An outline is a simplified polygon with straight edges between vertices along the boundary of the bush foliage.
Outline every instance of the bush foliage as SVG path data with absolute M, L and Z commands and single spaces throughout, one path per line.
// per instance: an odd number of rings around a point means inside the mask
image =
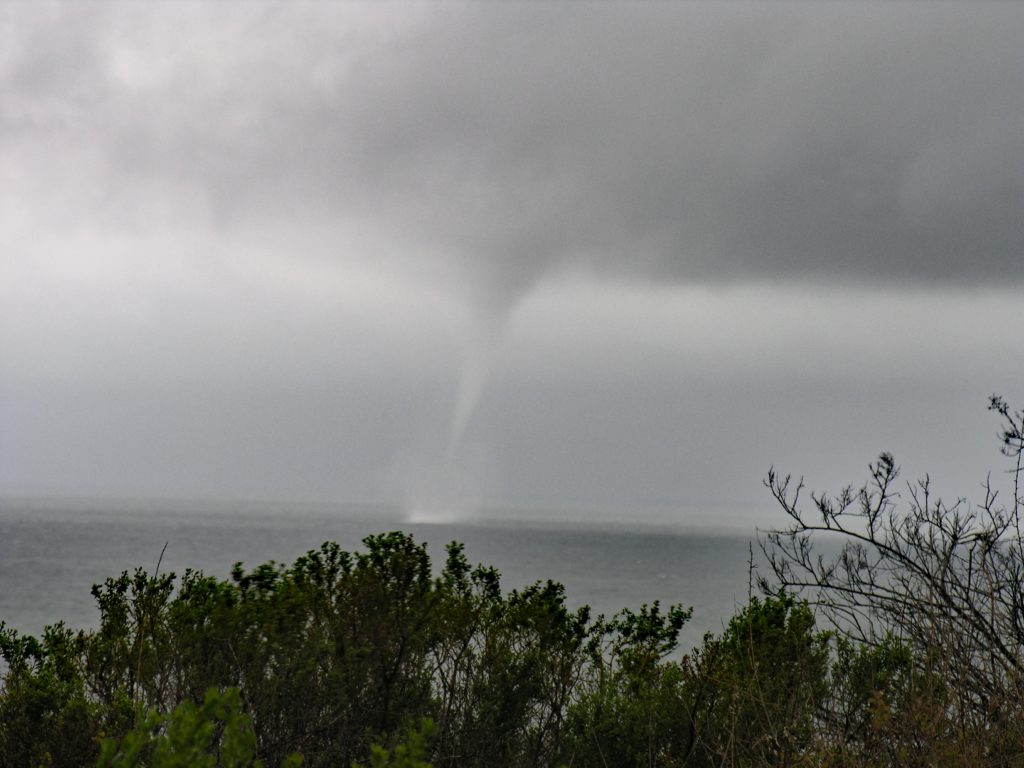
M 722 631 L 681 654 L 676 641 L 690 611 L 654 604 L 607 618 L 568 608 L 563 586 L 549 581 L 506 593 L 495 569 L 469 563 L 460 544 L 449 544 L 443 566 L 435 570 L 425 546 L 400 531 L 368 537 L 356 553 L 329 542 L 287 566 L 270 562 L 249 571 L 237 565 L 227 580 L 188 570 L 180 577 L 126 572 L 92 588 L 101 613 L 98 629 L 78 632 L 57 623 L 35 639 L 0 625 L 0 767 L 79 766 L 172 768 L 176 766 L 406 768 L 608 766 L 900 766 L 1024 765 L 1024 692 L 1018 670 L 1024 662 L 1024 622 L 1018 623 L 1024 546 L 1018 527 L 1023 418 L 995 398 L 991 405 L 1004 420 L 1003 449 L 1015 463 L 1012 504 L 998 508 L 991 488 L 978 512 L 941 505 L 919 485 L 906 514 L 895 512 L 894 465 L 885 456 L 863 491 L 813 497 L 820 523 L 803 511 L 789 481 L 771 474 L 767 483 L 794 523 L 764 540 L 773 574 Z M 849 544 L 834 563 L 814 556 L 813 534 L 844 534 Z

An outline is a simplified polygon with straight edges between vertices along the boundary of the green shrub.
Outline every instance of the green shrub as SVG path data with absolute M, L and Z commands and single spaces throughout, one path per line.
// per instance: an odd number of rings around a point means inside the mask
M 419 727 L 409 729 L 403 742 L 390 750 L 378 744 L 371 745 L 370 768 L 433 768 L 427 760 L 427 742 L 436 734 L 436 727 L 431 719 L 427 718 L 422 721 Z M 363 768 L 357 764 L 353 764 L 353 768 Z
M 828 675 L 831 633 L 816 631 L 814 617 L 806 602 L 798 602 L 792 597 L 783 593 L 760 600 L 752 598 L 750 604 L 732 619 L 720 637 L 707 636 L 701 648 L 683 661 L 683 696 L 688 714 L 690 741 L 686 755 L 694 766 L 748 765 L 767 766 L 796 764 L 797 759 L 813 749 L 817 725 L 816 717 L 829 693 Z
M 635 613 L 626 609 L 608 622 L 599 621 L 590 643 L 590 665 L 577 686 L 578 692 L 568 714 L 569 734 L 565 748 L 564 761 L 574 765 L 614 765 L 624 768 L 663 764 L 673 756 L 681 754 L 684 717 L 681 667 L 664 659 L 676 649 L 678 633 L 692 613 L 675 607 L 663 614 L 656 602 Z
M 140 765 L 149 768 L 262 768 L 263 763 L 255 758 L 256 740 L 250 716 L 243 713 L 238 689 L 230 688 L 222 692 L 211 688 L 200 705 L 186 700 L 166 716 L 151 710 L 140 719 L 136 727 L 119 740 L 108 738 L 103 741 L 97 768 L 135 768 Z M 298 768 L 302 759 L 294 754 L 281 763 L 282 768 Z
M 362 552 L 350 553 L 329 542 L 287 566 L 271 563 L 247 570 L 238 565 L 226 581 L 189 571 L 181 578 L 124 573 L 95 588 L 102 621 L 93 633 L 49 626 L 38 640 L 0 626 L 0 653 L 6 666 L 0 687 L 0 768 L 56 766 L 247 768 L 302 765 L 413 768 L 545 768 L 558 765 L 633 768 L 660 766 L 865 766 L 1014 764 L 1024 732 L 1019 700 L 992 696 L 982 714 L 974 701 L 965 706 L 954 667 L 944 656 L 889 637 L 872 644 L 857 643 L 838 630 L 820 631 L 808 604 L 782 592 L 751 600 L 723 630 L 680 658 L 675 644 L 690 611 L 656 604 L 594 620 L 587 609 L 569 610 L 563 586 L 547 581 L 505 594 L 495 569 L 469 564 L 460 545 L 449 545 L 445 565 L 435 576 L 426 548 L 403 533 L 367 537 Z
M 46 628 L 41 639 L 20 635 L 0 622 L 0 655 L 7 667 L 0 699 L 0 767 L 5 768 L 34 768 L 38 766 L 89 765 L 97 754 L 96 736 L 100 729 L 96 705 L 87 695 L 80 672 L 81 654 L 85 639 L 81 633 L 74 633 L 60 624 Z

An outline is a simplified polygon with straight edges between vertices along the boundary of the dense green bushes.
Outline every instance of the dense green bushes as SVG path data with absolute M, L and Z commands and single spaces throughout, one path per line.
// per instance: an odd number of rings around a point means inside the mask
M 470 566 L 458 544 L 449 545 L 446 566 L 435 576 L 425 547 L 401 532 L 366 538 L 364 552 L 348 553 L 328 543 L 287 567 L 270 563 L 223 581 L 188 571 L 178 584 L 172 575 L 121 574 L 94 589 L 102 617 L 97 631 L 75 633 L 58 624 L 37 640 L 0 630 L 0 650 L 8 667 L 0 696 L 0 766 L 214 766 L 292 765 L 298 752 L 305 766 L 632 766 L 903 765 L 925 737 L 935 754 L 962 754 L 946 714 L 947 684 L 895 639 L 876 646 L 857 645 L 817 628 L 809 606 L 784 593 L 753 599 L 723 630 L 680 658 L 676 653 L 676 637 L 690 613 L 676 607 L 663 612 L 657 604 L 607 619 L 567 609 L 562 586 L 547 582 L 505 595 L 494 569 Z
M 459 545 L 451 544 L 442 573 L 434 577 L 426 548 L 400 532 L 367 538 L 364 552 L 350 553 L 328 543 L 286 567 L 270 563 L 248 572 L 238 567 L 226 581 L 187 571 L 178 585 L 173 575 L 122 574 L 93 589 L 102 614 L 98 630 L 86 633 L 51 627 L 40 641 L 0 631 L 0 649 L 8 666 L 0 703 L 0 766 L 85 765 L 96 761 L 103 735 L 120 738 L 155 712 L 169 713 L 184 702 L 204 703 L 210 691 L 238 690 L 240 705 L 250 720 L 259 759 L 272 766 L 298 751 L 308 766 L 346 766 L 370 759 L 373 742 L 390 743 L 411 724 L 432 719 L 431 756 L 435 765 L 552 765 L 562 758 L 568 739 L 567 720 L 594 665 L 601 639 L 615 636 L 611 650 L 616 658 L 644 657 L 647 668 L 672 647 L 685 615 L 674 609 L 664 616 L 655 608 L 607 622 L 592 620 L 586 610 L 568 611 L 562 586 L 548 581 L 505 595 L 494 569 L 470 566 Z
M 769 476 L 769 486 L 795 523 L 765 541 L 776 578 L 723 628 L 681 657 L 675 643 L 689 611 L 652 605 L 607 619 L 567 608 L 563 587 L 549 581 L 506 594 L 494 569 L 469 564 L 459 544 L 449 545 L 445 565 L 436 575 L 424 545 L 399 532 L 366 538 L 364 551 L 349 554 L 330 542 L 287 567 L 272 563 L 247 571 L 237 566 L 227 581 L 188 571 L 181 577 L 125 573 L 93 589 L 102 617 L 98 629 L 84 633 L 53 625 L 37 640 L 0 627 L 0 654 L 6 667 L 0 689 L 0 768 L 51 766 L 213 766 L 245 768 L 304 765 L 385 768 L 463 768 L 713 766 L 1024 766 L 1024 543 L 1020 523 L 1024 505 L 1024 416 L 994 397 L 992 407 L 1004 418 L 1003 449 L 1015 462 L 1011 504 L 998 508 L 990 487 L 981 510 L 970 512 L 932 500 L 924 483 L 906 515 L 894 511 L 894 465 L 886 456 L 874 469 L 874 487 L 814 499 L 818 519 L 804 513 L 787 479 Z M 833 563 L 816 557 L 811 536 L 821 531 L 846 536 L 849 544 Z M 815 624 L 817 607 L 834 621 L 827 631 Z

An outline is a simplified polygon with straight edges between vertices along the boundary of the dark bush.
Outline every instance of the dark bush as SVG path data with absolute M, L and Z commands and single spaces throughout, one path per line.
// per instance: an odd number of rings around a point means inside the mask
M 979 507 L 933 499 L 927 480 L 909 488 L 907 507 L 900 511 L 894 461 L 883 455 L 862 490 L 811 496 L 812 512 L 802 507 L 800 484 L 770 473 L 768 485 L 791 519 L 791 527 L 771 533 L 763 545 L 774 575 L 720 633 L 680 657 L 675 643 L 690 612 L 655 604 L 606 619 L 568 608 L 563 586 L 547 581 L 505 594 L 495 569 L 470 565 L 460 544 L 449 545 L 444 566 L 435 574 L 425 546 L 400 532 L 368 537 L 354 554 L 328 542 L 288 566 L 268 562 L 249 571 L 237 564 L 226 581 L 187 570 L 183 577 L 124 573 L 92 589 L 102 615 L 96 631 L 78 632 L 54 624 L 37 640 L 0 626 L 0 768 L 108 765 L 292 766 L 299 752 L 305 766 L 403 766 L 407 768 L 507 768 L 703 766 L 1020 766 L 1024 749 L 1024 545 L 1020 530 L 1024 416 L 994 397 L 990 406 L 1003 419 L 1002 450 L 1013 460 L 1011 502 L 1000 505 L 990 484 Z M 834 560 L 819 556 L 815 536 L 844 537 L 846 545 Z

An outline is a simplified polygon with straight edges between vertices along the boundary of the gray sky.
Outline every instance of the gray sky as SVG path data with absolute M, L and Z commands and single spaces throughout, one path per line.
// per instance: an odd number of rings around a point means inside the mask
M 1001 469 L 985 397 L 994 391 L 1024 405 L 1024 5 L 1017 3 L 416 4 L 8 3 L 0 11 L 0 493 L 387 501 L 436 509 L 504 505 L 681 516 L 750 514 L 778 522 L 760 481 L 771 464 L 829 488 L 864 478 L 864 466 L 882 450 L 894 451 L 910 477 L 929 471 L 949 495 L 975 495 L 987 469 Z

